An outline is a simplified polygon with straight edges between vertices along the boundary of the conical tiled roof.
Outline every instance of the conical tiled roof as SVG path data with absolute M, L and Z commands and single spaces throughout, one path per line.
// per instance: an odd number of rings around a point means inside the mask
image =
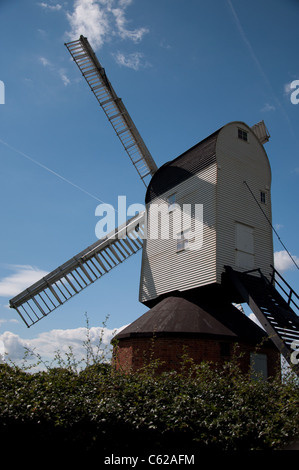
M 229 337 L 233 340 L 243 339 L 252 342 L 258 342 L 262 340 L 264 336 L 264 332 L 244 314 L 232 305 L 228 303 L 218 307 L 213 306 L 208 313 L 207 308 L 198 305 L 182 297 L 170 296 L 160 302 L 116 335 L 116 339 L 139 337 L 147 337 L 155 335 L 156 337 L 167 336 L 173 336 L 214 337 Z

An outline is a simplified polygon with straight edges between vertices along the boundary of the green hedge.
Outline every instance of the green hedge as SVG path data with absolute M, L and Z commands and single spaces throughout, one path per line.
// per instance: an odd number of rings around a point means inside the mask
M 43 372 L 30 373 L 15 366 L 4 365 L 0 366 L 0 441 L 3 447 L 12 441 L 26 448 L 62 449 L 106 455 L 112 452 L 119 455 L 137 452 L 154 453 L 213 451 L 280 449 L 299 434 L 298 383 L 291 376 L 282 382 L 279 377 L 266 381 L 254 380 L 240 372 L 235 360 L 216 370 L 208 362 L 196 366 L 186 357 L 182 363 L 182 371 L 159 375 L 155 373 L 157 364 L 151 364 L 138 373 L 125 374 L 114 370 L 109 364 L 94 364 L 79 372 L 70 366 L 66 367 L 51 368 Z

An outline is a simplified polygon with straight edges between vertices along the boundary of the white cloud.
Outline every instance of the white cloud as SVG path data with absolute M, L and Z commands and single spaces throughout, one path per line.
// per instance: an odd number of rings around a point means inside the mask
M 172 48 L 172 46 L 163 39 L 160 42 L 160 47 L 164 49 L 168 50 Z
M 48 67 L 46 66 L 51 66 L 51 64 L 49 60 L 44 57 L 39 57 L 39 61 L 41 62 L 43 66 Z
M 43 66 L 49 68 L 51 71 L 59 76 L 63 82 L 63 83 L 66 87 L 70 82 L 70 80 L 66 74 L 65 70 L 61 68 L 56 69 L 53 65 L 47 58 L 43 57 L 39 57 L 39 60 Z
M 47 32 L 44 30 L 40 28 L 38 28 L 37 31 L 43 39 L 44 38 L 47 36 Z
M 275 106 L 268 103 L 266 103 L 261 110 L 261 111 L 266 112 L 275 111 L 276 107 L 275 109 Z
M 127 26 L 127 21 L 125 17 L 125 12 L 123 8 L 115 8 L 111 10 L 115 18 L 117 29 L 119 34 L 122 39 L 130 39 L 135 42 L 139 42 L 143 38 L 144 34 L 148 33 L 148 29 L 143 27 L 137 29 L 131 30 L 127 29 L 126 24 Z
M 62 9 L 62 5 L 59 4 L 53 5 L 48 4 L 44 2 L 40 2 L 42 3 L 38 3 L 38 5 L 47 10 L 54 11 L 58 11 Z
M 102 46 L 106 37 L 110 31 L 110 26 L 107 14 L 108 14 L 108 8 L 109 2 L 104 3 L 93 0 L 76 0 L 74 3 L 74 11 L 71 13 L 67 13 L 67 18 L 71 26 L 71 30 L 68 34 L 70 40 L 76 40 L 81 35 L 87 36 L 93 47 L 98 48 Z
M 48 273 L 45 271 L 29 265 L 11 265 L 7 267 L 11 270 L 15 271 L 14 273 L 0 280 L 0 296 L 5 297 L 11 297 L 16 295 L 31 285 L 36 282 Z
M 295 263 L 293 262 L 287 251 L 283 250 L 274 253 L 274 264 L 276 269 L 280 272 L 286 271 L 294 268 L 296 263 L 298 264 L 299 263 L 299 259 L 297 256 L 291 255 L 295 262 Z
M 0 319 L 0 326 L 5 323 L 18 323 L 18 320 L 16 319 Z
M 120 52 L 119 52 L 114 55 L 116 61 L 119 65 L 124 66 L 130 68 L 134 70 L 138 70 L 142 67 L 146 66 L 149 64 L 144 64 L 143 65 L 142 60 L 144 56 L 142 53 L 137 52 L 129 54 L 126 55 Z
M 119 5 L 120 7 L 124 7 L 125 8 L 131 4 L 133 0 L 119 0 Z
M 69 83 L 70 85 L 70 80 L 67 76 L 64 70 L 62 69 L 60 69 L 58 73 L 64 84 L 66 87 Z
M 71 29 L 67 34 L 70 40 L 77 40 L 81 34 L 87 37 L 93 48 L 98 49 L 113 36 L 118 36 L 123 39 L 127 39 L 136 43 L 142 40 L 143 36 L 148 32 L 148 28 L 142 27 L 131 29 L 128 28 L 128 21 L 126 17 L 126 9 L 132 2 L 132 0 L 75 0 L 74 5 L 74 11 L 67 13 L 67 18 L 69 22 Z
M 292 91 L 291 83 L 292 83 L 291 81 L 290 83 L 286 83 L 284 86 L 284 93 L 287 95 L 291 93 Z
M 30 339 L 24 339 L 17 335 L 9 331 L 5 331 L 0 337 L 0 353 L 3 357 L 4 352 L 6 356 L 6 361 L 10 360 L 18 365 L 22 365 L 26 349 L 32 351 L 50 365 L 54 365 L 53 362 L 58 351 L 62 360 L 66 360 L 66 355 L 70 353 L 70 347 L 76 361 L 86 360 L 87 356 L 86 346 L 84 344 L 89 336 L 89 342 L 95 354 L 100 351 L 104 351 L 104 358 L 109 359 L 111 349 L 110 342 L 114 335 L 122 330 L 125 326 L 121 328 L 114 330 L 104 327 L 97 327 L 69 329 L 56 329 L 41 333 L 36 338 Z M 37 357 L 33 356 L 29 362 L 33 364 L 37 361 Z M 39 368 L 44 368 L 40 365 Z

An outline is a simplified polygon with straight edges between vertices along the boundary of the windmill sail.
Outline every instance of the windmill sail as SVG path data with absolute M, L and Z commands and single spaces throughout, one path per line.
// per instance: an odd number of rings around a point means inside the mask
M 124 224 L 109 234 L 103 239 L 99 240 L 44 277 L 39 281 L 12 299 L 10 301 L 10 307 L 16 309 L 19 314 L 27 326 L 31 326 L 101 277 L 115 267 L 137 252 L 143 246 L 144 226 L 144 211 L 129 220 Z
M 148 175 L 152 176 L 157 169 L 157 167 L 150 153 L 138 131 L 122 101 L 117 95 L 107 77 L 104 69 L 99 62 L 87 39 L 81 35 L 79 40 L 71 42 L 65 44 L 70 53 L 87 82 L 102 108 L 129 156 L 140 177 L 146 186 L 145 179 Z

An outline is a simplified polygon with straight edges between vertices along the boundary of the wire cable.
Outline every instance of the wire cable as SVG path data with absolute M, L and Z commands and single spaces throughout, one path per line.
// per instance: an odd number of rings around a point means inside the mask
M 288 249 L 287 249 L 285 245 L 282 241 L 280 237 L 277 232 L 273 226 L 271 221 L 261 206 L 259 202 L 256 198 L 253 192 L 246 181 L 244 179 L 244 182 L 254 199 L 265 217 L 272 229 L 276 235 L 278 239 L 284 248 L 286 252 L 289 256 L 297 268 L 298 270 L 299 268 L 299 267 L 295 260 L 292 256 Z

